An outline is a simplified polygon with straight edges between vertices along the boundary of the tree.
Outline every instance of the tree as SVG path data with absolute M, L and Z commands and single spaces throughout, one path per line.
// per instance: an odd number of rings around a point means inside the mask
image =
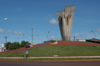
M 7 43 L 8 47 L 8 50 L 12 50 L 19 49 L 21 47 L 25 47 L 26 44 L 30 42 L 27 41 L 22 41 L 21 44 L 18 42 L 14 42 L 10 44 L 9 42 L 9 46 Z
M 11 45 L 11 42 L 7 42 L 5 45 L 5 48 L 8 49 L 9 49 L 8 46 Z
M 30 42 L 26 41 L 22 41 L 20 47 L 25 47 L 26 44 Z
M 20 43 L 16 42 L 14 42 L 8 46 L 9 51 L 10 50 L 14 50 L 20 48 Z

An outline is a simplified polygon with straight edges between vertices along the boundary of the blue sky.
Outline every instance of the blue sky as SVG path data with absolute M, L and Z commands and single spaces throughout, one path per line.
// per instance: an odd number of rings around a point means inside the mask
M 5 42 L 5 40 L 4 36 L 8 36 L 7 41 L 12 42 L 17 41 L 21 42 L 23 39 L 23 34 L 25 34 L 24 36 L 24 40 L 27 41 L 32 42 L 31 36 L 32 32 L 32 29 L 30 28 L 34 28 L 33 33 L 33 42 L 36 43 L 42 43 L 42 42 L 51 39 L 55 39 L 60 40 L 61 38 L 60 31 L 58 23 L 57 15 L 56 12 L 59 11 L 64 10 L 65 6 L 74 5 L 76 5 L 74 17 L 72 31 L 71 36 L 71 40 L 73 40 L 73 35 L 77 37 L 78 38 L 83 39 L 87 39 L 94 38 L 95 36 L 95 35 L 91 30 L 95 31 L 97 40 L 98 39 L 100 39 L 100 0 L 0 0 L 0 44 Z M 48 33 L 48 39 L 47 38 L 47 33 Z M 51 32 L 49 34 L 48 31 L 49 31 Z

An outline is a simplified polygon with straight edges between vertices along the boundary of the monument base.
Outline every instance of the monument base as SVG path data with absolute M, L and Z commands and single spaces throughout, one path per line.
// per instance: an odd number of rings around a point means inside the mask
M 58 42 L 56 41 L 53 43 L 49 43 L 52 44 L 58 44 Z
M 30 44 L 30 47 L 33 47 L 33 44 Z

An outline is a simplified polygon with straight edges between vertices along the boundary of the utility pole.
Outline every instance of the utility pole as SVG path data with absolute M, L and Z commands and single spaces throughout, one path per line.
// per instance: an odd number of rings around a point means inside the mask
M 7 36 L 5 36 L 5 43 L 7 43 Z
M 96 38 L 96 31 L 91 30 L 91 33 L 92 31 L 95 35 L 95 40 Z
M 24 39 L 24 35 L 26 34 L 23 34 L 23 41 Z
M 18 37 L 18 41 L 19 43 L 19 39 Z
M 73 36 L 74 40 L 75 42 L 75 36 Z
M 5 36 L 5 40 L 4 47 L 4 49 L 7 42 L 7 36 Z
M 47 36 L 47 42 L 48 40 L 48 33 L 50 33 L 50 31 L 48 31 Z
M 31 28 L 32 30 L 32 45 L 33 43 L 33 29 L 35 28 Z

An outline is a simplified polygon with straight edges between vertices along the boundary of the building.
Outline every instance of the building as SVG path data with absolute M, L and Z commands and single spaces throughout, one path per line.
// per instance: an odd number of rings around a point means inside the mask
M 72 6 L 65 6 L 65 10 L 63 11 L 57 11 L 57 16 L 59 24 L 61 34 L 62 38 L 62 40 L 66 40 L 70 41 L 71 33 L 73 21 L 75 8 L 75 5 L 70 5 Z
M 100 40 L 98 39 L 92 38 L 94 39 L 86 39 L 86 42 L 98 43 L 100 44 Z
M 0 52 L 2 52 L 1 46 L 0 48 Z
M 0 51 L 0 52 L 4 52 L 5 48 L 4 49 L 4 44 L 1 44 Z

